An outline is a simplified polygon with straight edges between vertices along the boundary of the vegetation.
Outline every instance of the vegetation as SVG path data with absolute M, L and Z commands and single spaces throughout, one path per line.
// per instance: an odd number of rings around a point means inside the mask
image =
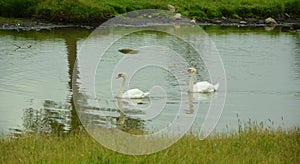
M 17 18 L 10 18 L 0 17 L 0 24 L 10 24 L 8 23 L 13 24 L 23 23 L 22 22 L 22 20 Z
M 197 135 L 191 134 L 186 135 L 176 143 L 170 147 L 162 151 L 153 154 L 147 155 L 134 156 L 121 154 L 107 149 L 100 145 L 94 140 L 84 131 L 76 132 L 65 135 L 23 135 L 16 138 L 6 139 L 0 140 L 0 163 L 78 163 L 186 163 L 187 161 L 197 163 L 288 163 L 300 163 L 300 129 L 296 128 L 288 130 L 279 129 L 273 130 L 264 127 L 260 125 L 252 125 L 245 128 L 240 127 L 238 132 L 233 132 L 229 135 L 221 134 L 215 134 L 203 140 L 199 140 Z
M 57 21 L 79 23 L 99 22 L 126 12 L 143 9 L 167 9 L 167 5 L 172 3 L 176 8 L 176 12 L 178 12 L 185 16 L 194 17 L 198 19 L 207 18 L 219 18 L 223 17 L 230 18 L 265 18 L 270 16 L 277 18 L 291 17 L 292 18 L 299 18 L 300 14 L 300 0 L 214 0 L 216 1 L 208 0 L 193 0 L 189 1 L 183 0 L 179 0 L 175 1 L 171 0 L 154 0 L 150 1 L 146 0 L 0 0 L 0 16 L 5 17 L 22 17 L 42 19 L 53 21 Z

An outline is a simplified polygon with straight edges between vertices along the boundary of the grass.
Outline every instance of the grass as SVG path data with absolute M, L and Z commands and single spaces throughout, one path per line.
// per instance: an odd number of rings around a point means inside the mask
M 94 140 L 84 131 L 77 132 L 62 136 L 56 136 L 43 134 L 41 135 L 26 135 L 5 140 L 0 140 L 0 163 L 91 163 L 300 163 L 300 129 L 296 128 L 285 130 L 279 128 L 275 130 L 258 125 L 252 125 L 230 134 L 215 134 L 203 140 L 199 140 L 197 135 L 187 134 L 176 143 L 170 147 L 162 151 L 153 154 L 147 155 L 134 156 L 121 154 L 107 149 L 100 145 Z
M 193 0 L 189 1 L 183 0 L 150 0 L 152 1 L 146 0 L 0 0 L 0 16 L 5 17 L 25 17 L 43 19 L 54 21 L 82 23 L 86 23 L 104 20 L 131 11 L 143 9 L 167 9 L 167 5 L 171 4 L 176 7 L 176 11 L 182 13 L 182 15 L 189 17 L 194 17 L 198 19 L 207 18 L 219 18 L 223 17 L 232 18 L 264 18 L 269 17 L 282 18 L 286 18 L 286 13 L 293 18 L 299 18 L 300 14 L 300 0 L 213 0 Z
M 17 18 L 8 18 L 0 17 L 0 24 L 15 24 L 22 23 L 22 20 Z

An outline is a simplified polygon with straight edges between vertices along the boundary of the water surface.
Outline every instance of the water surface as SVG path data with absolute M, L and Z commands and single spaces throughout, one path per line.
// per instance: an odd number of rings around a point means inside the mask
M 2 133 L 15 132 L 17 128 L 22 130 L 51 132 L 63 131 L 67 132 L 78 127 L 79 123 L 77 117 L 72 96 L 72 89 L 81 93 L 84 97 L 80 103 L 85 106 L 93 124 L 100 126 L 106 125 L 108 120 L 112 125 L 132 133 L 145 133 L 164 128 L 175 116 L 176 111 L 182 100 L 178 92 L 185 88 L 189 78 L 184 72 L 190 65 L 183 65 L 177 58 L 170 60 L 170 56 L 161 58 L 161 62 L 168 62 L 170 70 L 176 70 L 182 81 L 176 81 L 174 76 L 167 70 L 150 66 L 136 73 L 130 81 L 128 88 L 137 87 L 147 91 L 156 84 L 164 88 L 164 92 L 156 87 L 154 98 L 150 101 L 146 99 L 141 103 L 133 105 L 127 102 L 123 105 L 124 109 L 137 109 L 126 113 L 125 117 L 117 108 L 117 100 L 105 95 L 115 96 L 118 92 L 120 81 L 115 79 L 115 72 L 110 71 L 123 56 L 115 51 L 121 47 L 131 47 L 133 41 L 138 42 L 142 52 L 153 53 L 153 49 L 159 49 L 158 55 L 171 54 L 178 52 L 192 65 L 197 67 L 199 71 L 197 75 L 197 80 L 210 80 L 210 76 L 206 66 L 194 53 L 193 49 L 183 45 L 176 38 L 164 33 L 146 31 L 124 37 L 114 44 L 106 51 L 105 55 L 95 74 L 96 99 L 92 96 L 92 92 L 89 88 L 89 84 L 84 81 L 86 75 L 81 72 L 87 64 L 81 62 L 79 57 L 78 64 L 74 69 L 74 62 L 81 48 L 91 31 L 83 29 L 64 28 L 50 31 L 0 31 L 0 99 L 0 128 Z M 203 28 L 215 44 L 223 61 L 227 82 L 227 95 L 224 109 L 215 131 L 224 131 L 238 128 L 238 120 L 245 121 L 251 120 L 264 123 L 273 127 L 281 126 L 288 128 L 299 125 L 300 109 L 300 38 L 299 33 L 283 32 L 278 28 L 268 32 L 264 28 L 208 27 Z M 193 105 L 200 105 L 193 128 L 194 132 L 199 130 L 210 105 L 210 96 L 203 101 L 193 100 Z M 151 103 L 157 104 L 166 101 L 166 109 L 154 119 L 144 119 L 145 113 L 138 109 L 147 108 Z M 93 102 L 98 102 L 105 115 L 105 119 L 98 113 Z M 186 93 L 183 104 L 186 108 L 185 113 L 189 112 L 188 97 Z M 75 88 L 72 84 L 72 70 L 76 69 Z M 176 49 L 176 52 L 171 51 L 158 45 L 166 45 Z M 136 62 L 145 62 L 150 60 L 141 61 L 138 57 L 136 61 L 128 61 L 130 66 Z M 168 99 L 158 96 L 167 93 Z M 112 88 L 106 86 L 112 82 Z M 153 47 L 145 46 L 154 43 Z M 109 30 L 106 37 L 110 37 Z M 187 30 L 186 35 L 190 35 Z

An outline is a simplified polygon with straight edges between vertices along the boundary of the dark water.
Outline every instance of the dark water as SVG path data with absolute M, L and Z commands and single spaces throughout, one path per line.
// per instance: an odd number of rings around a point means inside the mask
M 142 102 L 125 102 L 122 107 L 125 111 L 126 116 L 119 112 L 116 99 L 108 98 L 108 94 L 115 96 L 119 90 L 120 80 L 115 80 L 115 75 L 119 70 L 111 71 L 122 58 L 116 51 L 119 47 L 132 47 L 132 43 L 138 42 L 141 52 L 152 54 L 154 49 L 158 53 L 154 54 L 162 56 L 170 51 L 158 45 L 167 45 L 176 49 L 183 54 L 191 54 L 182 57 L 188 60 L 190 65 L 196 65 L 199 71 L 198 80 L 210 80 L 210 76 L 206 66 L 194 54 L 193 49 L 185 48 L 184 44 L 175 38 L 163 33 L 153 32 L 142 32 L 133 34 L 128 37 L 124 37 L 109 47 L 106 52 L 96 70 L 89 75 L 84 71 L 88 70 L 89 63 L 85 63 L 84 57 L 89 59 L 90 55 L 80 56 L 81 49 L 92 30 L 67 28 L 48 31 L 0 31 L 0 99 L 0 131 L 5 134 L 22 130 L 55 133 L 60 130 L 66 132 L 77 129 L 80 123 L 73 103 L 78 103 L 85 108 L 84 115 L 89 118 L 91 124 L 98 126 L 107 126 L 107 120 L 112 128 L 116 126 L 126 131 L 139 134 L 164 128 L 177 115 L 173 112 L 182 103 L 178 91 L 185 87 L 189 77 L 183 73 L 190 66 L 182 64 L 180 60 L 161 57 L 159 61 L 163 63 L 169 63 L 168 69 L 178 71 L 181 81 L 177 81 L 173 74 L 165 69 L 149 66 L 137 72 L 130 81 L 129 88 L 137 87 L 143 90 L 148 90 L 154 86 L 159 86 L 150 91 L 155 95 L 151 100 L 147 99 Z M 215 44 L 223 61 L 227 82 L 227 94 L 224 109 L 216 128 L 217 131 L 221 131 L 238 128 L 238 120 L 245 121 L 251 120 L 264 123 L 273 127 L 282 126 L 286 128 L 299 126 L 300 108 L 300 33 L 282 32 L 278 28 L 268 32 L 264 28 L 210 27 L 204 27 L 204 29 Z M 209 107 L 211 97 L 202 97 L 200 102 L 193 100 L 194 105 L 200 105 L 192 130 L 199 131 Z M 149 119 L 153 113 L 148 113 L 142 110 L 152 104 L 161 104 L 162 102 L 166 103 L 164 110 L 154 119 Z M 95 78 L 95 91 L 90 89 L 90 84 L 84 80 L 92 74 Z M 125 62 L 130 66 L 150 60 L 137 58 Z M 74 92 L 80 93 L 79 102 L 75 102 L 72 98 Z M 186 108 L 186 112 L 190 112 L 188 99 L 184 99 L 183 104 Z M 77 56 L 79 65 L 73 65 Z M 152 47 L 146 47 L 148 43 L 152 44 L 157 43 Z M 108 31 L 106 37 L 114 37 Z M 95 107 L 95 103 L 100 104 L 100 109 Z M 168 100 L 163 96 L 164 94 L 168 95 Z M 72 75 L 74 69 L 76 74 Z M 186 35 L 190 35 L 187 30 Z

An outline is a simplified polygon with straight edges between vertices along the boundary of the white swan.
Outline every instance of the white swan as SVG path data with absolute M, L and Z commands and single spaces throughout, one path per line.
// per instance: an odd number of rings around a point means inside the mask
M 190 78 L 188 91 L 191 92 L 192 92 L 209 93 L 214 92 L 218 89 L 219 85 L 218 83 L 214 85 L 206 81 L 198 82 L 195 84 L 194 85 L 194 81 L 195 77 L 196 69 L 192 67 L 187 70 L 187 73 L 191 74 L 191 78 Z
M 138 88 L 128 90 L 124 93 L 123 94 L 125 85 L 126 77 L 126 73 L 119 73 L 116 78 L 118 79 L 119 78 L 123 78 L 123 80 L 121 84 L 119 92 L 117 97 L 122 98 L 130 98 L 135 99 L 148 97 L 149 96 L 149 92 L 144 92 L 139 89 L 136 89 Z

